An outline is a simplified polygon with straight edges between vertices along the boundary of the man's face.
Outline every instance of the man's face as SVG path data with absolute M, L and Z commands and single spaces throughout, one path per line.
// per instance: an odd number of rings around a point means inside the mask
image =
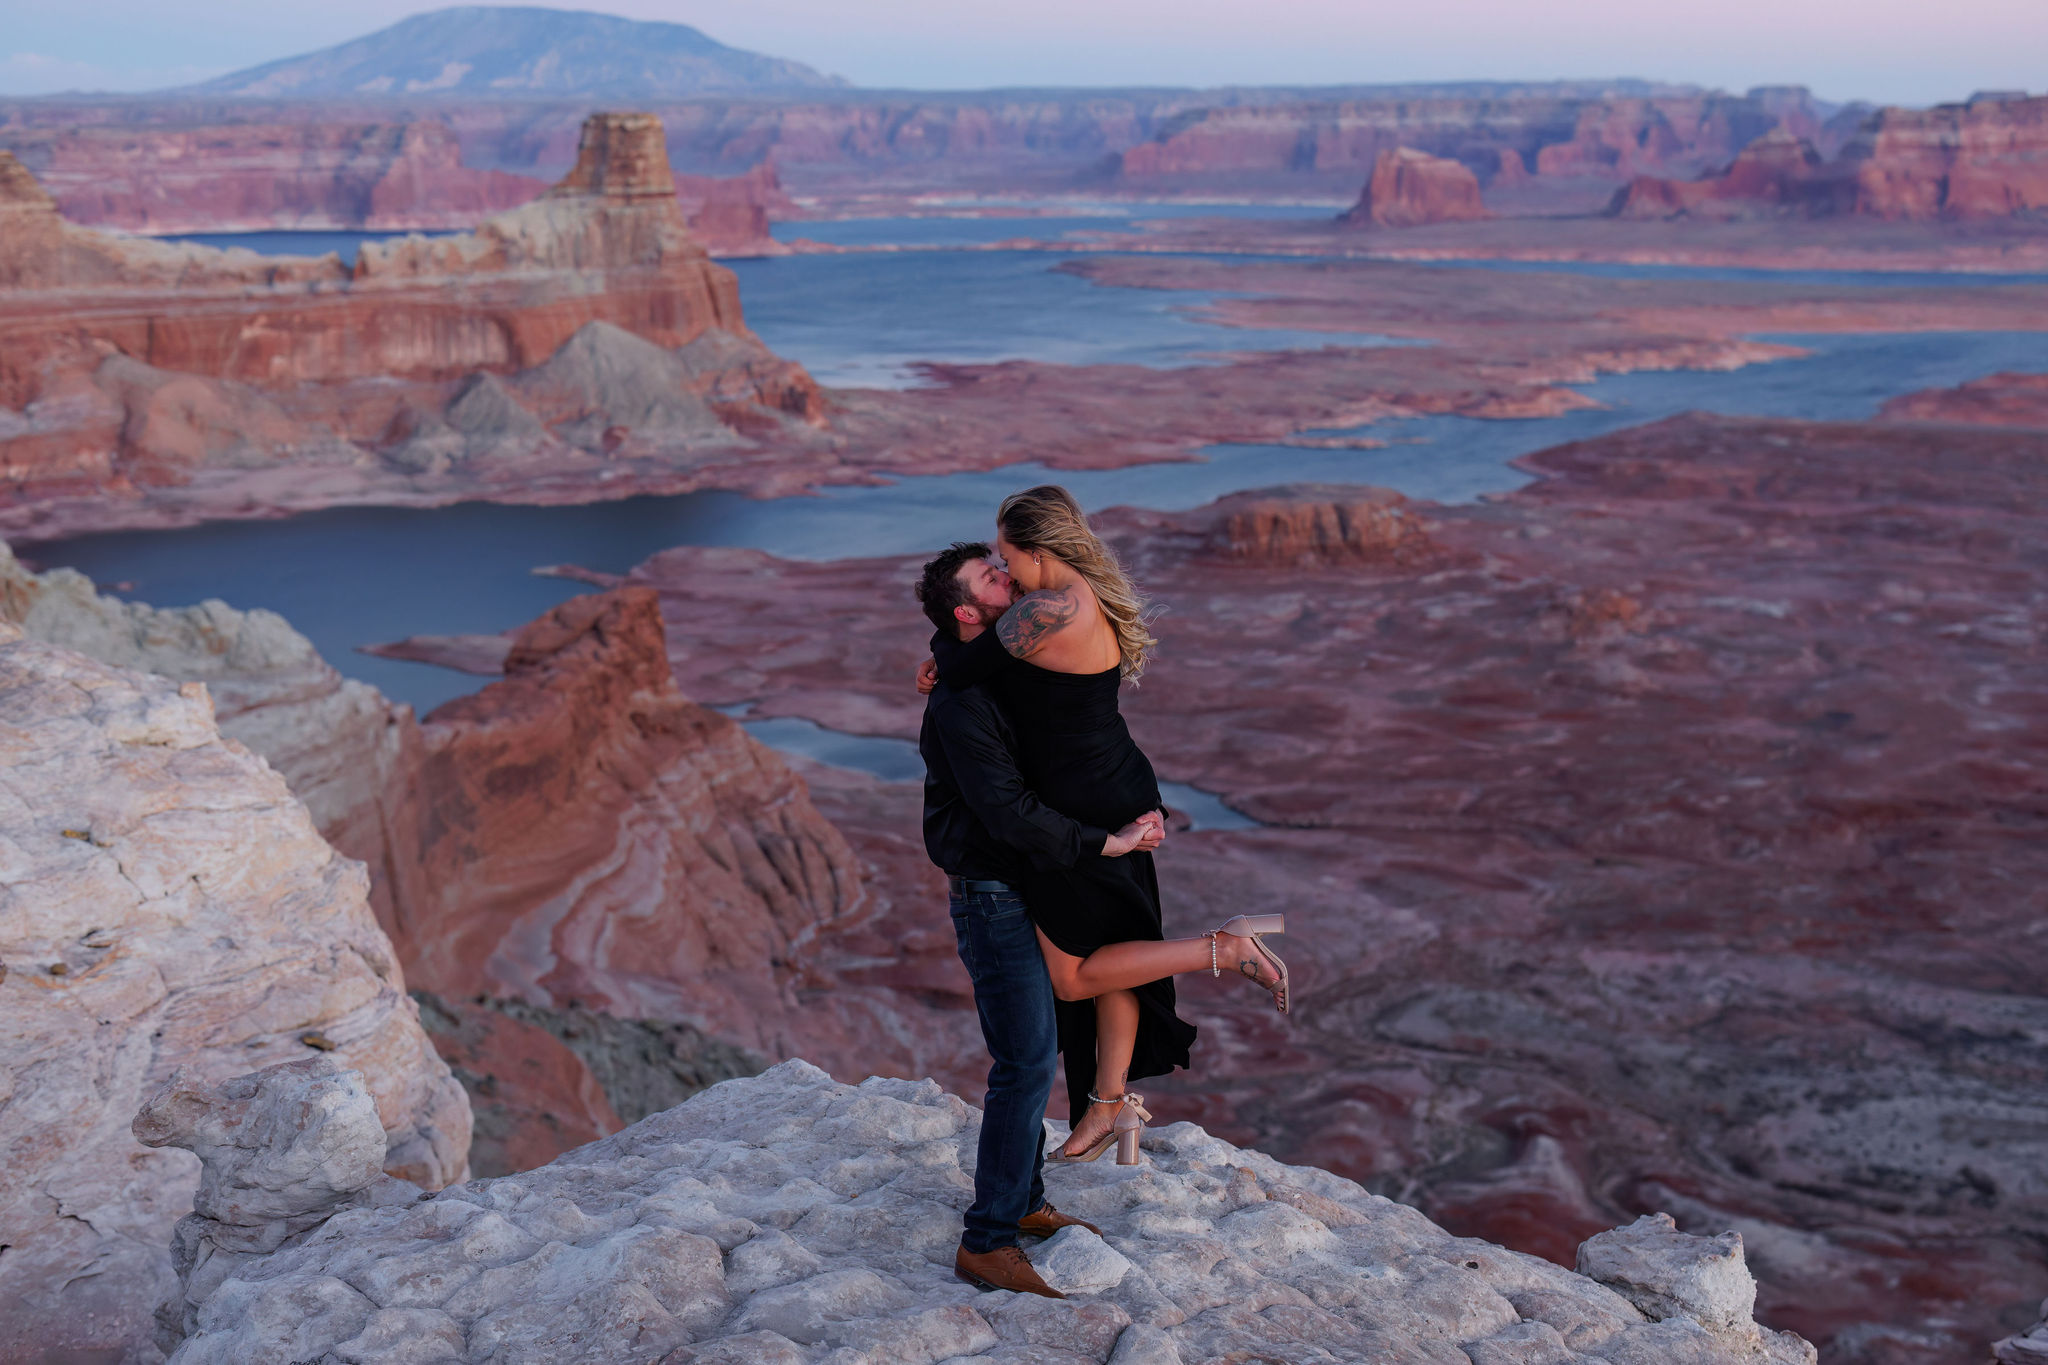
M 966 562 L 959 571 L 959 579 L 967 589 L 969 602 L 955 612 L 973 611 L 974 623 L 984 627 L 994 623 L 1014 601 L 1015 593 L 1011 578 L 995 558 L 991 557 Z

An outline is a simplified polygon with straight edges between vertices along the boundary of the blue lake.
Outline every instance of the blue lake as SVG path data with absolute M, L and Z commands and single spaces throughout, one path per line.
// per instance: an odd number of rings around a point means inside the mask
M 438 509 L 339 508 L 272 522 L 222 522 L 185 530 L 111 533 L 37 545 L 25 552 L 38 565 L 71 565 L 141 601 L 180 606 L 210 597 L 280 611 L 339 668 L 423 709 L 475 689 L 479 680 L 442 669 L 357 654 L 358 646 L 414 635 L 493 632 L 519 625 L 583 588 L 530 573 L 534 566 L 568 562 L 619 573 L 669 545 L 743 546 L 813 560 L 916 552 L 957 538 L 983 538 L 1000 497 L 1044 477 L 1058 478 L 1091 507 L 1125 504 L 1183 510 L 1233 491 L 1295 481 L 1376 484 L 1437 501 L 1459 501 L 1516 487 L 1525 480 L 1508 462 L 1525 453 L 1692 409 L 1807 418 L 1865 418 L 1890 396 L 2006 370 L 2048 370 L 2048 333 L 1926 333 L 1779 339 L 1812 348 L 1809 357 L 1725 372 L 1638 373 L 1605 378 L 1582 389 L 1604 407 L 1551 419 L 1505 421 L 1441 418 L 1382 423 L 1368 434 L 1392 444 L 1377 450 L 1323 450 L 1251 445 L 1210 447 L 1203 460 L 1106 471 L 1049 472 L 1033 466 L 929 477 L 765 502 L 720 492 L 550 508 L 467 504 Z M 1182 310 L 1207 296 L 1101 287 L 1051 268 L 1059 258 L 1042 253 L 976 251 L 831 255 L 739 263 L 749 318 L 773 347 L 823 374 L 892 373 L 918 358 L 996 359 L 1007 353 L 1074 362 L 1194 363 L 1204 350 L 1354 342 L 1324 333 L 1252 335 L 1199 323 Z M 906 604 L 906 629 L 921 629 Z
M 1307 220 L 1330 219 L 1342 210 L 1336 205 L 1272 205 L 1180 202 L 1165 204 L 1119 202 L 1017 201 L 1007 207 L 1034 210 L 1028 213 L 999 213 L 1000 205 L 960 205 L 955 208 L 981 207 L 993 211 L 968 216 L 935 204 L 931 212 L 914 216 L 805 220 L 775 223 L 771 235 L 783 242 L 807 240 L 847 247 L 972 247 L 1013 240 L 1057 241 L 1080 234 L 1140 233 L 1145 222 L 1195 218 L 1219 218 Z
M 1195 311 L 1223 295 L 1213 291 L 1173 291 L 1104 287 L 1058 269 L 1061 256 L 1029 251 L 976 252 L 935 250 L 853 255 L 818 255 L 734 261 L 748 324 L 775 351 L 803 362 L 822 383 L 837 387 L 901 387 L 919 382 L 918 362 L 988 363 L 1016 359 L 1075 365 L 1116 364 L 1179 367 L 1228 351 L 1316 349 L 1323 346 L 1412 345 L 1416 342 L 1364 333 L 1225 328 L 1199 320 Z

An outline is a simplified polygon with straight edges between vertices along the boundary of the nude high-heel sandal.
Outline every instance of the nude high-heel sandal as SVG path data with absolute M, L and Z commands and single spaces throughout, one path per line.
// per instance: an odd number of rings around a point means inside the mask
M 1212 976 L 1221 976 L 1221 965 L 1217 958 L 1217 936 L 1225 934 L 1249 938 L 1257 952 L 1277 974 L 1278 979 L 1270 988 L 1274 998 L 1277 1011 L 1283 1015 L 1289 1012 L 1289 974 L 1285 962 L 1263 943 L 1263 935 L 1285 933 L 1284 915 L 1237 915 L 1218 929 L 1207 933 L 1212 945 Z
M 1139 1165 L 1139 1144 L 1146 1122 L 1152 1117 L 1145 1107 L 1142 1096 L 1129 1091 L 1113 1100 L 1090 1093 L 1089 1100 L 1101 1104 L 1116 1104 L 1120 1106 L 1110 1132 L 1089 1148 L 1078 1154 L 1070 1155 L 1057 1151 L 1045 1158 L 1047 1164 L 1079 1164 L 1098 1160 L 1113 1144 L 1117 1150 L 1117 1165 Z

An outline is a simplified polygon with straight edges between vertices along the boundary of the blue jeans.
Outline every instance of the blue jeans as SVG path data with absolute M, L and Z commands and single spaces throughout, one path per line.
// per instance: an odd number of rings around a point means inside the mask
M 1042 1175 L 1044 1130 L 1042 1121 L 1057 1067 L 1054 995 L 1033 926 L 1018 895 L 1006 892 L 951 896 L 950 912 L 961 958 L 972 980 L 981 1028 L 992 1060 L 979 1140 L 974 1202 L 966 1214 L 962 1245 L 974 1255 L 1017 1242 L 1019 1220 L 1045 1202 Z

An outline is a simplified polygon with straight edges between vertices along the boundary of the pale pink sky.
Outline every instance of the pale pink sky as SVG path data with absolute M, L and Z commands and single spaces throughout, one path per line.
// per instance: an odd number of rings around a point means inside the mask
M 1827 98 L 1926 104 L 1989 88 L 2041 88 L 2048 79 L 2048 0 L 1563 0 L 1405 0 L 1034 0 L 997 4 L 934 0 L 749 0 L 743 4 L 674 0 L 616 0 L 605 12 L 693 24 L 723 42 L 803 61 L 868 86 L 956 89 L 1009 85 L 1114 85 L 1319 84 L 1421 80 L 1638 76 L 1736 89 L 1767 83 L 1805 83 Z M 95 0 L 30 7 L 21 1 L 0 32 L 0 94 L 30 94 L 70 88 L 136 89 L 189 80 L 340 42 L 437 4 L 408 0 L 357 0 L 322 7 L 273 0 Z

